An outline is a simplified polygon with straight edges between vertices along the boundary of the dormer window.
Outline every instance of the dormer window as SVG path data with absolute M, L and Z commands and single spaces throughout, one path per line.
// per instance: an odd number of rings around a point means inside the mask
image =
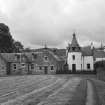
M 44 56 L 44 60 L 47 61 L 48 61 L 48 57 L 46 56 Z
M 15 60 L 20 60 L 20 55 L 15 55 Z
M 37 58 L 37 54 L 32 53 L 32 60 L 38 59 Z

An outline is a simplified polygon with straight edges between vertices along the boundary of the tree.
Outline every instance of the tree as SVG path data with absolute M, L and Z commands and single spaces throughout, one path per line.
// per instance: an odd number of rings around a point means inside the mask
M 14 41 L 10 33 L 9 28 L 8 26 L 3 23 L 0 23 L 0 52 L 3 53 L 9 53 L 13 52 L 13 43 Z
M 24 51 L 25 52 L 31 52 L 32 51 L 31 48 L 27 47 L 29 48 L 25 48 Z
M 19 53 L 17 52 L 21 52 L 24 48 L 21 42 L 17 41 L 14 41 L 14 52 Z

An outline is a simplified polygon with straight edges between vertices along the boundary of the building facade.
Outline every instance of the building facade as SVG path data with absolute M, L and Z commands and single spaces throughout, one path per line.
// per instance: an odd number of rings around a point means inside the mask
M 77 40 L 76 37 L 75 33 L 74 32 L 73 37 L 71 44 L 69 44 L 68 49 L 67 48 L 68 52 L 67 56 L 68 70 L 70 70 L 71 72 L 75 72 L 88 71 L 93 71 L 94 69 L 94 63 L 93 52 L 93 48 L 92 50 L 91 46 L 85 47 L 83 48 L 79 46 L 81 45 L 79 45 Z
M 54 52 L 49 50 L 48 48 L 45 48 L 40 51 L 32 52 L 26 53 L 28 52 L 22 53 L 1 53 L 0 56 L 0 74 L 2 75 L 6 74 L 8 75 L 12 75 L 19 74 L 17 75 L 33 74 L 56 74 L 56 72 L 63 69 L 63 66 L 65 62 L 66 61 L 55 54 L 54 53 Z
M 94 72 L 94 64 L 99 61 L 105 61 L 105 51 L 103 50 L 95 49 L 92 44 L 89 46 L 81 47 L 78 42 L 76 36 L 74 32 L 73 37 L 71 42 L 72 43 L 68 45 L 67 49 L 48 48 L 47 47 L 39 49 L 37 49 L 31 52 L 15 53 L 0 53 L 0 76 L 9 75 L 14 75 L 18 74 L 19 75 L 36 74 L 49 74 L 66 73 L 90 72 Z

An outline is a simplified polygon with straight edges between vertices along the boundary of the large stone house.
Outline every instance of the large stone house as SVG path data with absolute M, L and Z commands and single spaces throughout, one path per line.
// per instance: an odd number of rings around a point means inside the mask
M 0 56 L 0 73 L 1 75 L 8 74 L 8 75 L 13 74 L 56 74 L 57 70 L 62 70 L 63 68 L 64 63 L 65 65 L 65 59 L 61 58 L 63 57 L 58 56 L 55 54 L 54 53 L 54 52 L 47 48 L 45 48 L 40 51 L 31 52 L 27 53 L 28 52 L 22 53 L 1 53 Z

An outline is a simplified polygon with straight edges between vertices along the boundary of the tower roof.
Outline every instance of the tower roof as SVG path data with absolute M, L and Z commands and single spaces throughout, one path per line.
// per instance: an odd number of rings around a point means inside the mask
M 71 44 L 69 44 L 68 49 L 69 52 L 80 52 L 81 50 L 81 49 L 77 41 L 75 33 L 73 33 L 73 36 Z
M 72 37 L 71 47 L 77 47 L 75 48 L 80 47 L 77 41 L 75 33 L 73 33 L 73 39 Z

